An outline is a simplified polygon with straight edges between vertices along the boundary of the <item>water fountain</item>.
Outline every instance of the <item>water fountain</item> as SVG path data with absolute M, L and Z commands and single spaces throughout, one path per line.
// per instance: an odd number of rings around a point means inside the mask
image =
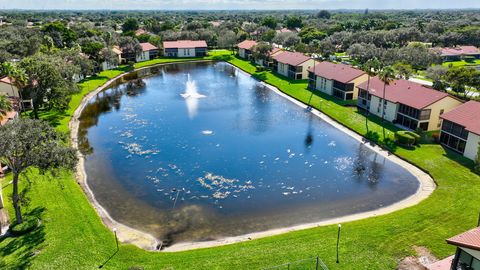
M 185 93 L 181 94 L 181 96 L 185 99 L 189 116 L 191 120 L 192 119 L 197 115 L 198 107 L 198 99 L 202 98 L 206 98 L 206 96 L 199 93 L 197 87 L 196 83 L 193 79 L 192 81 L 190 74 L 187 75 L 188 78 L 186 84 L 186 86 Z

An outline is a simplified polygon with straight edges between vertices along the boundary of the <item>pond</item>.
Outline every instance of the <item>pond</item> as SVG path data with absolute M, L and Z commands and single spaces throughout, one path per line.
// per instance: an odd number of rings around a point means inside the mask
M 82 114 L 79 132 L 79 146 L 85 157 L 85 166 L 89 185 L 99 203 L 118 221 L 137 229 L 150 233 L 167 244 L 189 241 L 204 241 L 308 223 L 376 209 L 393 204 L 415 193 L 419 187 L 417 179 L 405 169 L 380 155 L 353 138 L 264 86 L 261 83 L 226 63 L 185 63 L 168 65 L 144 71 L 149 75 L 134 73 L 130 77 L 142 76 L 142 80 L 118 84 L 100 93 L 89 102 Z

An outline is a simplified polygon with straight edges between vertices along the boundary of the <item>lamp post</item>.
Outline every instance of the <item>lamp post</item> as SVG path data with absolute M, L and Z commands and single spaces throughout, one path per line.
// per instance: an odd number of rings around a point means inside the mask
M 117 235 L 117 228 L 113 228 L 113 230 L 115 238 L 116 246 L 118 252 L 119 248 L 119 247 Z
M 343 225 L 339 224 L 338 225 L 337 241 L 336 250 L 336 263 L 339 263 L 339 241 L 340 240 L 341 226 Z

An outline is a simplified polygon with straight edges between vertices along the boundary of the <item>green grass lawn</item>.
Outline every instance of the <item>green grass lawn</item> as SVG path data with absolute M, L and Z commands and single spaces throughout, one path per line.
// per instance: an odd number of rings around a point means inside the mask
M 0 268 L 5 269 L 90 269 L 97 268 L 111 257 L 104 269 L 128 269 L 133 266 L 140 266 L 146 269 L 258 269 L 319 255 L 331 269 L 394 269 L 401 258 L 413 254 L 412 246 L 426 246 L 437 256 L 442 257 L 452 254 L 455 249 L 444 242 L 446 238 L 475 226 L 480 206 L 480 177 L 470 171 L 471 162 L 434 144 L 424 144 L 414 149 L 394 148 L 395 153 L 429 172 L 438 184 L 437 190 L 427 199 L 415 206 L 386 215 L 343 224 L 340 251 L 340 264 L 335 263 L 336 226 L 327 226 L 304 230 L 227 246 L 175 253 L 148 252 L 127 244 L 122 244 L 119 252 L 115 254 L 115 242 L 113 234 L 104 226 L 76 182 L 71 172 L 60 172 L 54 176 L 41 175 L 34 171 L 26 174 L 32 181 L 29 187 L 23 180 L 23 188 L 29 188 L 30 204 L 23 208 L 26 213 L 41 216 L 43 226 L 28 235 L 0 240 Z M 256 69 L 252 64 L 229 55 L 229 52 L 218 52 L 216 58 L 226 60 L 258 78 L 276 86 L 285 93 L 310 104 L 360 134 L 366 134 L 365 118 L 355 108 L 349 107 L 329 97 L 310 93 L 306 88 L 306 82 L 293 82 L 269 72 L 255 73 Z M 61 114 L 45 113 L 41 116 L 54 122 L 59 130 L 66 131 L 70 116 L 84 95 L 124 71 L 116 70 L 103 73 L 80 84 L 82 92 L 72 98 L 69 111 Z M 369 130 L 382 134 L 379 118 L 370 118 Z M 3 185 L 7 196 L 11 191 L 11 187 L 5 179 Z M 386 125 L 389 138 L 396 129 L 391 125 Z M 141 66 L 149 65 L 161 60 L 154 60 Z M 11 205 L 7 203 L 12 215 Z
M 478 60 L 474 60 L 474 62 L 468 62 L 464 60 L 452 61 L 447 62 L 443 62 L 442 65 L 446 67 L 453 67 L 470 66 L 475 66 L 480 65 L 480 59 L 476 59 Z

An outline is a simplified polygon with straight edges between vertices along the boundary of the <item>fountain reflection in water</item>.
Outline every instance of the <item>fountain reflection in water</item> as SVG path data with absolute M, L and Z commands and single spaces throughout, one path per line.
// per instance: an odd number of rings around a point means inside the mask
M 206 96 L 199 93 L 197 87 L 196 83 L 193 79 L 192 81 L 190 74 L 187 75 L 188 78 L 186 84 L 186 86 L 185 93 L 181 94 L 181 96 L 185 99 L 188 113 L 190 119 L 192 119 L 197 115 L 198 111 L 199 99 L 204 98 L 206 98 Z

